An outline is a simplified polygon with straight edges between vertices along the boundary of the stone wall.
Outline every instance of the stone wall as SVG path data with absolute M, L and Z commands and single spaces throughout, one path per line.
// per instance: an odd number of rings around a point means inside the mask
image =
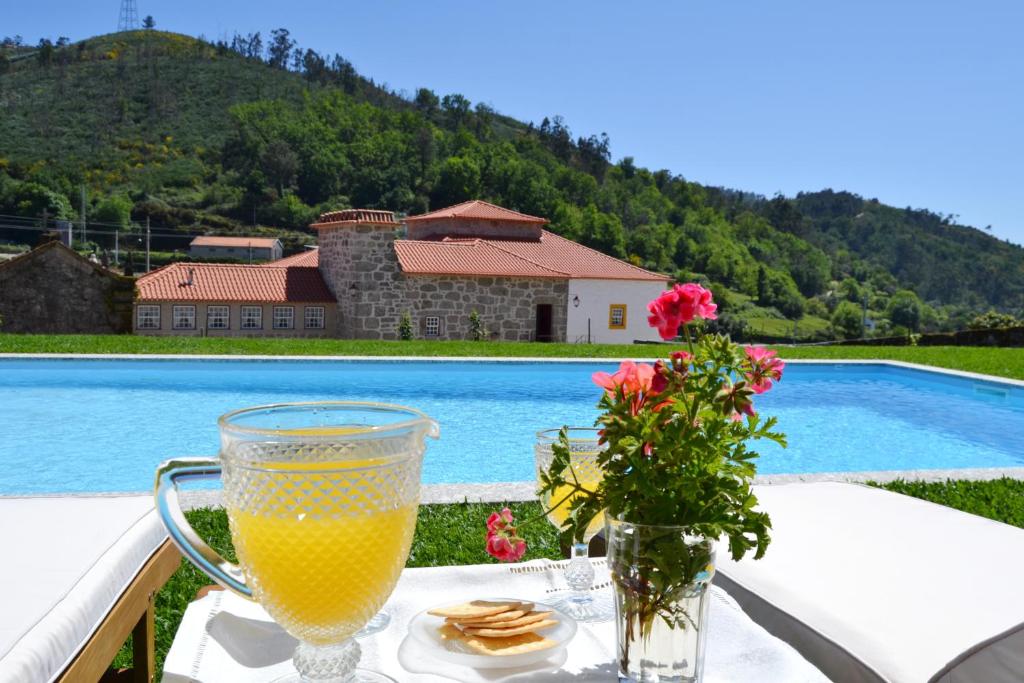
M 0 265 L 0 331 L 11 333 L 59 334 L 64 333 L 97 334 L 126 333 L 131 331 L 134 279 L 114 273 L 90 262 L 58 242 L 50 242 L 29 253 Z
M 424 338 L 426 317 L 435 316 L 440 319 L 440 339 L 468 339 L 470 335 L 469 315 L 476 310 L 490 338 L 512 341 L 529 341 L 534 338 L 537 304 L 552 304 L 552 336 L 555 341 L 566 340 L 566 315 L 568 304 L 568 281 L 557 279 L 407 275 L 402 273 L 394 249 L 395 225 L 346 223 L 319 228 L 320 270 L 329 288 L 338 300 L 338 336 L 345 338 L 393 340 L 399 338 L 399 326 L 402 314 L 407 311 L 412 319 L 414 336 Z

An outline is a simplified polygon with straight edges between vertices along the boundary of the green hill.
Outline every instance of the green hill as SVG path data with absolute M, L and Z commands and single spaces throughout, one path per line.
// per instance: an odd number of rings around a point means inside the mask
M 349 206 L 380 207 L 410 214 L 477 197 L 550 218 L 554 231 L 640 265 L 715 285 L 723 304 L 725 329 L 779 336 L 857 335 L 865 304 L 878 332 L 958 327 L 974 312 L 993 307 L 1017 314 L 1024 305 L 1024 250 L 927 211 L 894 208 L 847 193 L 828 191 L 769 199 L 731 190 L 701 186 L 671 172 L 637 167 L 629 156 L 613 165 L 606 136 L 574 137 L 558 116 L 537 125 L 520 123 L 456 94 L 439 97 L 425 88 L 406 98 L 358 74 L 346 60 L 299 49 L 280 31 L 265 41 L 256 34 L 216 44 L 177 34 L 143 31 L 102 36 L 62 47 L 0 48 L 0 240 L 32 243 L 43 220 L 77 217 L 84 186 L 91 235 L 100 248 L 111 248 L 114 229 L 123 230 L 121 247 L 138 248 L 137 225 L 149 218 L 153 226 L 153 249 L 180 250 L 198 232 L 280 234 L 291 248 L 313 239 L 306 226 L 323 210 Z

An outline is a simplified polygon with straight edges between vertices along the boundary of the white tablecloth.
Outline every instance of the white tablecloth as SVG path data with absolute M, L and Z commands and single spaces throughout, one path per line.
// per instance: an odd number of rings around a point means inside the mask
M 540 601 L 562 587 L 560 562 L 534 561 L 515 565 L 485 565 L 406 569 L 385 609 L 393 619 L 388 629 L 360 641 L 362 651 L 361 667 L 386 673 L 401 683 L 435 683 L 455 681 L 470 683 L 552 682 L 570 680 L 575 683 L 618 680 L 614 659 L 615 623 L 583 624 L 564 655 L 527 670 L 500 670 L 478 671 L 433 660 L 406 636 L 406 625 L 418 612 L 441 603 L 490 596 L 507 596 Z M 216 591 L 189 606 L 164 665 L 164 683 L 221 683 L 227 681 L 264 683 L 294 671 L 290 658 L 296 642 L 276 625 L 259 606 L 225 591 Z M 786 643 L 773 637 L 749 619 L 727 594 L 713 587 L 710 611 L 705 683 L 820 683 L 828 680 Z M 608 581 L 608 572 L 602 560 L 597 560 L 597 585 Z

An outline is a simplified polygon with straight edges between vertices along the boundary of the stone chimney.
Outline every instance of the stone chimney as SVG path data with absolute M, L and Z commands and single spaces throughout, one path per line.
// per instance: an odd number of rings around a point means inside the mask
M 318 231 L 319 269 L 328 287 L 338 302 L 338 334 L 341 338 L 358 339 L 397 339 L 398 321 L 394 301 L 404 299 L 404 283 L 393 244 L 401 227 L 391 211 L 360 209 L 346 209 L 324 213 L 311 227 Z

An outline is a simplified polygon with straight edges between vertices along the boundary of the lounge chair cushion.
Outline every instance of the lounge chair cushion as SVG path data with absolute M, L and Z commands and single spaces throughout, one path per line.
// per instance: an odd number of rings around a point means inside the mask
M 758 486 L 754 491 L 773 521 L 772 542 L 764 559 L 735 562 L 720 552 L 717 581 L 764 628 L 787 641 L 834 681 L 853 682 L 1021 683 L 1024 671 L 1024 530 L 897 493 L 860 485 L 829 482 Z
M 0 585 L 4 588 L 0 613 L 0 682 L 29 683 L 51 681 L 63 671 L 98 626 L 144 564 L 167 536 L 155 513 L 152 496 L 84 496 L 42 497 L 0 497 L 0 545 L 4 550 L 4 559 L 0 566 Z

